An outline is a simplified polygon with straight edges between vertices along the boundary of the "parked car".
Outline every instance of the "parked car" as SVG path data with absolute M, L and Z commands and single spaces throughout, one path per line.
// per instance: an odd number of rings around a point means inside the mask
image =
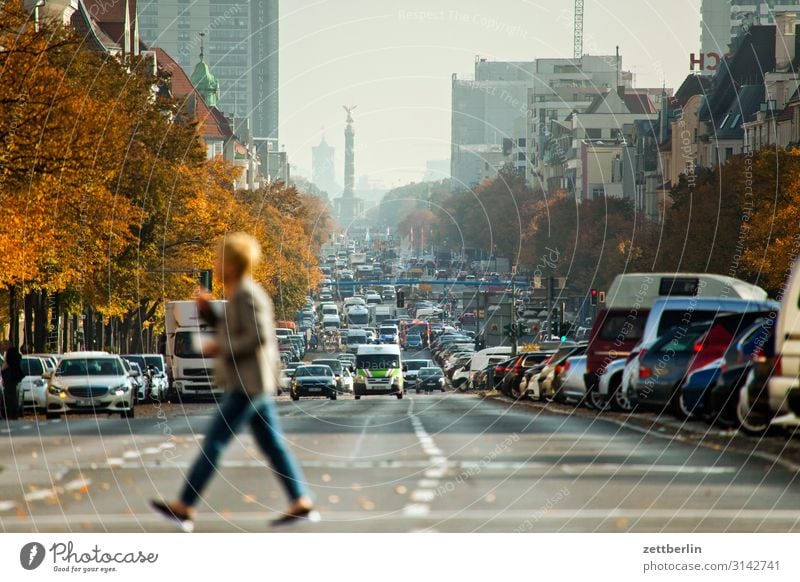
M 634 389 L 631 395 L 633 402 L 641 408 L 653 410 L 660 412 L 666 408 L 679 417 L 685 418 L 690 412 L 685 406 L 680 386 L 688 368 L 696 353 L 696 344 L 710 327 L 711 322 L 690 324 L 688 327 L 674 327 L 655 342 L 646 353 L 640 354 L 639 374 L 634 384 Z
M 769 427 L 769 418 L 758 419 L 755 415 L 749 418 L 740 416 L 740 404 L 747 406 L 748 399 L 745 393 L 745 403 L 740 402 L 744 389 L 755 363 L 755 359 L 762 355 L 765 344 L 770 341 L 775 325 L 775 314 L 766 314 L 767 316 L 758 320 L 737 337 L 725 353 L 720 364 L 721 371 L 715 382 L 711 384 L 703 401 L 701 409 L 710 420 L 725 427 L 737 426 L 752 433 L 764 433 Z
M 54 373 L 48 374 L 46 417 L 50 419 L 66 414 L 76 414 L 119 413 L 122 418 L 133 418 L 135 413 L 135 403 L 133 377 L 126 368 L 122 359 L 116 355 L 97 352 L 77 352 L 65 354 Z
M 525 396 L 532 387 L 530 383 L 526 384 L 526 391 L 523 392 L 520 385 L 526 370 L 542 363 L 553 355 L 554 351 L 535 351 L 533 352 L 523 352 L 512 358 L 511 362 L 504 372 L 500 388 L 501 392 L 506 395 L 511 397 L 518 398 Z
M 21 363 L 24 375 L 17 388 L 19 394 L 18 401 L 23 411 L 28 409 L 32 409 L 37 412 L 45 411 L 46 405 L 46 383 L 44 376 L 48 373 L 48 365 L 42 357 L 36 356 L 23 356 Z
M 296 401 L 303 397 L 318 397 L 323 396 L 333 400 L 337 400 L 337 381 L 333 371 L 329 365 L 312 364 L 300 366 L 296 369 L 290 385 L 290 393 L 292 400 Z
M 569 355 L 555 370 L 555 375 L 552 384 L 552 389 L 554 393 L 554 398 L 558 401 L 565 401 L 569 400 L 578 402 L 582 402 L 586 394 L 586 388 L 584 378 L 586 367 L 586 357 L 584 353 L 577 355 Z

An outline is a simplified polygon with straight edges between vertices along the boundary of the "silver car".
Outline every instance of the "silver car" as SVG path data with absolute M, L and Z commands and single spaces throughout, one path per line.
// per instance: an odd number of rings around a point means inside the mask
M 48 419 L 57 418 L 64 414 L 74 414 L 119 413 L 122 418 L 134 418 L 135 397 L 134 376 L 127 372 L 122 360 L 119 356 L 105 353 L 91 352 L 65 354 L 54 373 L 45 375 L 48 381 L 46 414 Z

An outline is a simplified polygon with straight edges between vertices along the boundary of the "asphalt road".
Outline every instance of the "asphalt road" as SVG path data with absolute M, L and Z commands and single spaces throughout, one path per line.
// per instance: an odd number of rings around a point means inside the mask
M 315 399 L 292 402 L 282 396 L 278 403 L 286 433 L 312 487 L 323 516 L 322 524 L 298 526 L 295 531 L 352 532 L 591 531 L 800 531 L 800 496 L 796 470 L 767 456 L 716 445 L 707 446 L 589 415 L 566 414 L 450 392 L 432 395 L 329 400 Z M 113 418 L 72 418 L 60 421 L 25 420 L 0 426 L 0 531 L 171 531 L 146 509 L 149 497 L 174 497 L 196 452 L 214 404 L 192 404 L 155 409 L 130 421 Z M 208 490 L 197 518 L 197 531 L 268 531 L 267 520 L 286 505 L 283 493 L 246 432 L 226 451 L 221 471 Z

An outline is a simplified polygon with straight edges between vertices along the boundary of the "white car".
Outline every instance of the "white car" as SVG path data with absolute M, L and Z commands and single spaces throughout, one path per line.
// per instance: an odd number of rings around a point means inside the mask
M 122 418 L 133 418 L 135 401 L 133 377 L 127 372 L 121 357 L 112 354 L 97 352 L 77 352 L 64 355 L 54 373 L 47 374 L 47 384 L 46 413 L 48 419 L 53 419 L 65 414 L 119 413 Z
M 48 363 L 43 358 L 36 356 L 24 356 L 21 363 L 23 371 L 25 375 L 18 387 L 19 399 L 22 409 L 33 409 L 37 411 L 44 411 L 46 407 L 46 382 L 43 377 L 47 373 L 48 367 Z

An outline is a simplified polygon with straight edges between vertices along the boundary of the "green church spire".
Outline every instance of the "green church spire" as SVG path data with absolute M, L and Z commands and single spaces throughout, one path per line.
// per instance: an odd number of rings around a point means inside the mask
M 191 81 L 197 91 L 198 91 L 209 106 L 217 106 L 219 97 L 219 83 L 204 60 L 204 48 L 203 41 L 204 33 L 200 33 L 200 61 L 196 66 L 191 76 Z

